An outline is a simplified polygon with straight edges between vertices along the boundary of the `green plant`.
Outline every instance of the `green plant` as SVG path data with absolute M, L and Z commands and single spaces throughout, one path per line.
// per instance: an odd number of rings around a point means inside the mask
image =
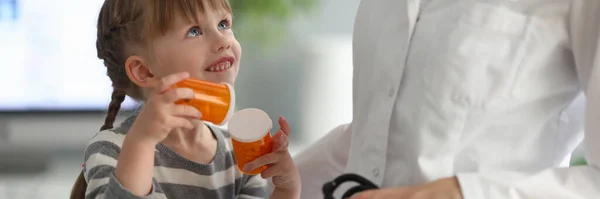
M 271 44 L 279 39 L 284 35 L 286 35 L 287 25 L 293 17 L 301 13 L 308 12 L 316 5 L 317 0 L 230 0 L 233 11 L 234 19 L 234 32 L 236 33 L 236 37 L 243 43 L 250 42 L 263 45 L 266 44 Z
M 571 166 L 574 166 L 587 165 L 587 162 L 585 158 L 581 157 L 582 158 L 574 158 L 571 162 Z

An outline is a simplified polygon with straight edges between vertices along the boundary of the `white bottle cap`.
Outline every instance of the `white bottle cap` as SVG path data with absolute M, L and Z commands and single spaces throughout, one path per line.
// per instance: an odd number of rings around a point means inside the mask
M 272 126 L 272 121 L 269 117 L 267 113 L 259 109 L 251 108 L 246 109 L 234 113 L 228 123 L 228 129 L 230 133 L 232 138 L 239 142 L 254 142 L 261 139 L 271 130 Z

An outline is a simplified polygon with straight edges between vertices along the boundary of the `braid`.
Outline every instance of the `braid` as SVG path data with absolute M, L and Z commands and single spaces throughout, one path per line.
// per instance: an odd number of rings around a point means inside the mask
M 128 56 L 128 50 L 127 46 L 136 44 L 142 42 L 141 31 L 142 14 L 141 5 L 135 0 L 106 0 L 101 10 L 98 18 L 97 37 L 96 46 L 98 59 L 102 59 L 107 70 L 107 76 L 111 79 L 113 90 L 111 100 L 104 123 L 100 130 L 113 129 L 113 124 L 124 100 L 126 95 L 138 100 L 142 98 L 142 93 L 140 88 L 138 87 L 128 78 L 124 64 Z
M 142 98 L 142 94 L 141 89 L 131 82 L 128 77 L 124 66 L 128 51 L 127 45 L 141 43 L 143 37 L 142 32 L 143 18 L 142 5 L 136 0 L 105 0 L 98 16 L 96 49 L 98 58 L 104 61 L 104 64 L 107 69 L 107 73 L 112 83 L 113 92 L 104 123 L 100 130 L 112 129 L 122 103 L 127 95 L 138 100 Z M 84 199 L 87 187 L 86 179 L 85 181 L 83 170 L 78 177 L 72 189 L 70 199 Z
M 125 98 L 126 94 L 118 89 L 114 89 L 112 93 L 111 101 L 108 108 L 108 112 L 105 120 L 105 124 L 100 128 L 100 132 L 101 131 L 113 128 L 113 124 L 119 111 L 121 105 Z M 73 186 L 72 191 L 71 189 L 70 199 L 85 199 L 85 195 L 87 187 L 87 183 L 84 177 L 84 173 L 85 172 L 81 171 Z
M 123 92 L 118 89 L 114 89 L 112 93 L 111 101 L 108 107 L 107 116 L 106 116 L 104 125 L 100 128 L 100 132 L 101 131 L 109 129 L 112 129 L 113 127 L 114 122 L 119 111 L 122 103 L 124 100 L 126 96 L 125 92 Z
M 133 45 L 137 45 L 143 43 L 143 38 L 141 32 L 143 28 L 142 14 L 140 6 L 136 0 L 128 0 L 124 1 L 118 0 L 106 0 L 100 12 L 98 19 L 96 47 L 98 59 L 102 59 L 107 70 L 107 75 L 110 79 L 115 90 L 119 90 L 119 94 L 124 93 L 136 100 L 142 100 L 142 90 L 134 84 L 127 76 L 125 66 L 125 61 L 130 54 L 128 46 Z

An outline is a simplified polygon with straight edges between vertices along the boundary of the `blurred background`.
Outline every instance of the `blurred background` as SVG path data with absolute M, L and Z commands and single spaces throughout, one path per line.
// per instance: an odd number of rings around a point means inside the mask
M 0 199 L 55 198 L 68 198 L 70 189 L 81 168 L 85 145 L 103 123 L 105 109 L 110 99 L 111 85 L 101 61 L 96 58 L 95 44 L 97 15 L 104 0 L 0 0 L 0 83 L 4 88 L 0 95 Z M 240 73 L 236 87 L 238 98 L 237 108 L 257 108 L 265 110 L 271 117 L 285 116 L 293 127 L 291 152 L 295 153 L 316 140 L 338 125 L 352 121 L 352 67 L 351 36 L 354 16 L 360 0 L 231 0 L 235 17 L 234 30 L 243 47 L 243 56 Z M 582 97 L 570 109 L 571 117 L 580 118 L 583 110 Z M 119 120 L 124 119 L 136 104 L 128 99 Z M 579 150 L 573 157 L 573 164 L 584 164 Z

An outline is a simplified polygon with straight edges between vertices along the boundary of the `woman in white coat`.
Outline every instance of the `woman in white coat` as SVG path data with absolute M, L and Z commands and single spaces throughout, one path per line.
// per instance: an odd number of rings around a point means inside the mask
M 320 186 L 344 173 L 358 173 L 384 189 L 365 192 L 356 198 L 434 198 L 438 196 L 469 199 L 502 198 L 600 198 L 600 88 L 600 0 L 363 0 L 356 16 L 354 35 L 353 122 L 339 127 L 295 157 L 302 177 L 302 198 L 309 199 L 323 198 Z M 585 139 L 578 125 L 569 124 L 561 115 L 574 98 L 583 91 L 586 95 Z M 583 139 L 585 144 L 589 166 L 568 167 L 570 154 Z

